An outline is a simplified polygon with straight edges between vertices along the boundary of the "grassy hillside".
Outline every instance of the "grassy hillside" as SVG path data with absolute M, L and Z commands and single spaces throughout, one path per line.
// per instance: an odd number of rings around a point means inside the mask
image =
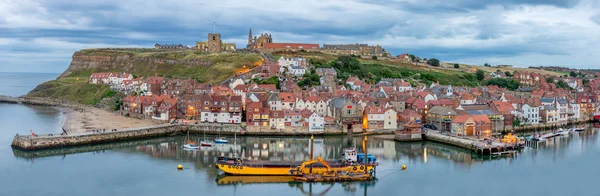
M 258 54 L 252 53 L 248 54 L 228 53 L 210 54 L 193 50 L 175 51 L 135 50 L 107 50 L 91 49 L 89 50 L 83 50 L 76 53 L 70 67 L 61 77 L 87 77 L 94 72 L 127 72 L 131 73 L 135 76 L 141 76 L 145 77 L 157 74 L 171 78 L 194 78 L 207 83 L 217 83 L 233 75 L 245 66 L 253 66 L 262 64 L 262 57 Z
M 87 78 L 67 77 L 43 83 L 39 85 L 25 96 L 32 97 L 45 97 L 78 102 L 84 104 L 95 104 L 99 103 L 102 98 L 107 97 L 113 96 L 114 92 L 110 91 L 109 87 L 107 85 L 93 84 L 87 84 Z
M 296 56 L 303 56 L 308 59 L 313 64 L 317 67 L 334 67 L 338 72 L 338 78 L 344 80 L 351 76 L 356 76 L 370 83 L 374 83 L 378 81 L 382 78 L 401 78 L 410 81 L 418 82 L 426 84 L 430 84 L 433 82 L 439 82 L 443 85 L 468 86 L 476 86 L 478 83 L 475 78 L 474 74 L 459 70 L 432 67 L 407 63 L 392 59 L 386 59 L 374 60 L 370 58 L 348 57 L 342 57 L 316 52 L 274 52 L 275 59 L 281 56 L 291 57 Z M 338 65 L 337 62 L 341 62 L 345 65 Z

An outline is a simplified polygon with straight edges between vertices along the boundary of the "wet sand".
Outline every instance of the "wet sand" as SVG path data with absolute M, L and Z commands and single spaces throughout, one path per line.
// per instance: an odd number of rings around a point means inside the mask
M 141 127 L 156 125 L 157 123 L 153 122 L 149 119 L 140 119 L 122 116 L 117 113 L 115 113 L 96 108 L 75 109 L 71 108 L 60 108 L 64 118 L 63 122 L 63 126 L 67 131 L 69 133 L 76 133 L 91 132 L 96 129 L 104 129 L 108 130 Z

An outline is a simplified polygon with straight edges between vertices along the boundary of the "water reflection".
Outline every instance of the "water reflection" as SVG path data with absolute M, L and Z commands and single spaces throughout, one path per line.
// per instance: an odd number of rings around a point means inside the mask
M 182 163 L 188 168 L 181 173 L 192 171 L 206 178 L 213 186 L 238 188 L 266 184 L 279 184 L 300 194 L 309 195 L 328 194 L 332 189 L 355 194 L 360 194 L 374 188 L 378 184 L 389 188 L 390 178 L 398 180 L 410 173 L 402 173 L 399 167 L 403 164 L 409 165 L 409 170 L 420 165 L 419 172 L 426 172 L 428 168 L 442 168 L 446 166 L 453 170 L 470 171 L 475 167 L 490 162 L 508 164 L 519 163 L 519 159 L 539 161 L 554 160 L 560 160 L 568 156 L 573 156 L 585 153 L 587 148 L 597 148 L 597 129 L 574 133 L 567 137 L 558 137 L 539 144 L 537 148 L 527 148 L 516 157 L 498 160 L 488 156 L 480 156 L 467 150 L 456 147 L 430 142 L 399 143 L 394 141 L 378 139 L 374 137 L 368 139 L 369 153 L 376 155 L 381 165 L 377 169 L 377 181 L 341 183 L 330 184 L 326 183 L 302 183 L 294 182 L 292 177 L 278 176 L 263 177 L 251 176 L 227 176 L 214 167 L 219 156 L 240 157 L 256 160 L 291 161 L 304 161 L 310 157 L 309 138 L 263 137 L 249 137 L 227 138 L 231 144 L 216 145 L 212 147 L 203 147 L 197 150 L 185 150 L 182 146 L 185 142 L 185 137 L 181 136 L 81 147 L 29 152 L 13 150 L 14 157 L 30 161 L 51 156 L 60 156 L 64 159 L 69 159 L 69 155 L 88 152 L 97 153 L 116 153 L 126 155 L 140 155 L 158 160 L 173 160 L 166 163 L 156 162 L 162 164 Z M 343 149 L 347 147 L 355 147 L 358 151 L 363 152 L 360 143 L 362 137 L 344 137 L 320 137 L 315 139 L 314 152 L 315 156 L 319 155 L 327 159 L 341 159 Z M 203 140 L 204 136 L 192 135 L 191 140 Z M 207 140 L 213 140 L 216 136 L 209 136 Z M 234 191 L 239 194 L 243 193 Z

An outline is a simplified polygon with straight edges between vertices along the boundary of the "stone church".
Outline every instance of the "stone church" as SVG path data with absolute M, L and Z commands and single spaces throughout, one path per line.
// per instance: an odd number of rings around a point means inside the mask
M 246 48 L 249 49 L 258 49 L 263 48 L 265 43 L 273 43 L 272 37 L 271 34 L 265 33 L 262 34 L 258 37 L 254 36 L 253 38 L 252 35 L 252 30 L 251 27 L 249 32 L 248 39 L 248 43 Z
M 224 43 L 222 42 L 220 33 L 210 33 L 209 32 L 207 41 L 197 42 L 196 43 L 196 49 L 201 51 L 205 51 L 210 53 L 229 52 L 235 52 L 236 50 L 236 44 L 234 43 Z

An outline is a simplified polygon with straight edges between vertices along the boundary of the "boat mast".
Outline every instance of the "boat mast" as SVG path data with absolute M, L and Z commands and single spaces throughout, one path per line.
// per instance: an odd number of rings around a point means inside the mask
M 313 149 L 314 141 L 314 137 L 315 136 L 311 135 L 310 142 L 310 154 L 309 154 L 311 162 L 313 159 Z M 310 165 L 309 169 L 309 173 L 313 174 L 312 173 L 312 171 L 313 167 L 311 163 Z
M 367 136 L 365 135 L 363 140 L 362 142 L 364 154 L 363 165 L 364 163 L 364 173 L 367 174 L 367 161 L 368 157 L 367 142 Z

